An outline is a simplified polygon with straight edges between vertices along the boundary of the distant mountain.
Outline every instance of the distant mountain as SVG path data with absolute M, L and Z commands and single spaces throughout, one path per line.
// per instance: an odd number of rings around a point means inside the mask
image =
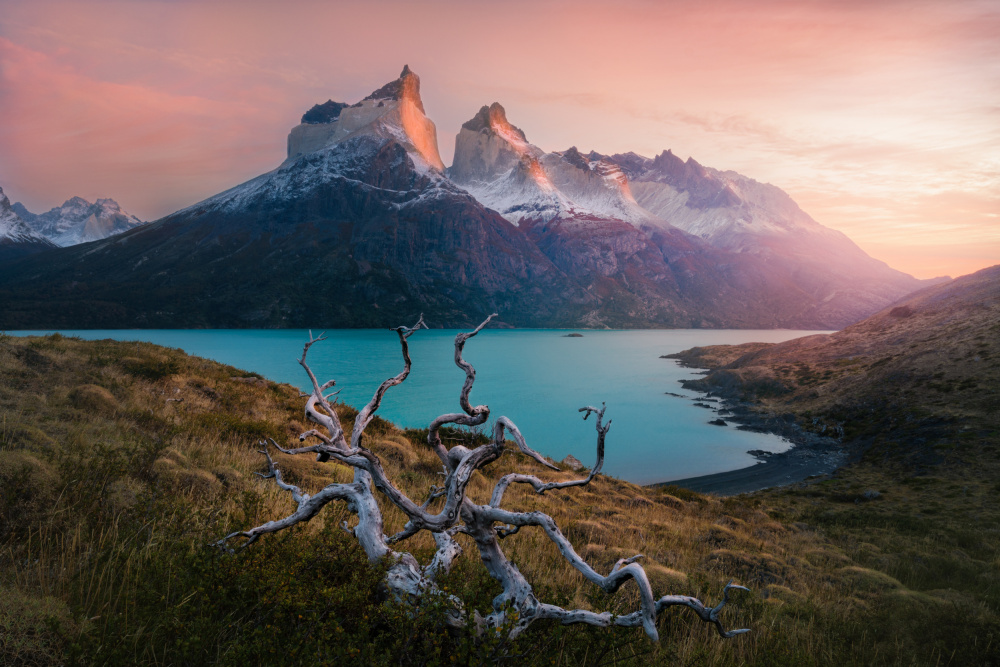
M 633 194 L 630 173 L 644 179 L 655 168 L 637 156 L 604 156 L 575 149 L 548 153 L 529 143 L 498 103 L 481 109 L 458 133 L 453 166 L 446 171 L 439 154 L 434 123 L 424 113 L 418 77 L 405 66 L 400 76 L 354 104 L 330 100 L 307 111 L 289 134 L 287 157 L 279 168 L 155 222 L 79 248 L 66 248 L 45 262 L 28 259 L 0 266 L 0 327 L 349 327 L 398 325 L 422 314 L 441 326 L 465 326 L 496 310 L 512 326 L 579 327 L 841 328 L 922 284 L 897 272 L 860 277 L 854 282 L 810 270 L 808 257 L 788 264 L 761 253 L 718 246 L 643 208 Z M 743 201 L 736 192 L 719 200 L 728 207 Z
M 636 200 L 656 220 L 694 235 L 716 248 L 744 255 L 752 255 L 786 277 L 817 300 L 817 312 L 830 321 L 856 321 L 920 287 L 947 279 L 920 281 L 869 256 L 844 234 L 820 224 L 803 211 L 787 194 L 776 186 L 761 183 L 732 171 L 723 172 L 703 166 L 692 158 L 684 162 L 668 149 L 652 160 L 632 153 L 611 155 L 605 159 L 617 164 L 628 177 Z
M 57 245 L 63 247 L 106 238 L 129 230 L 146 223 L 138 218 L 125 212 L 114 199 L 106 198 L 98 199 L 94 204 L 80 197 L 73 197 L 61 205 L 41 214 L 30 213 L 20 202 L 14 203 L 13 208 L 30 227 Z
M 528 142 L 525 132 L 510 123 L 503 107 L 495 102 L 463 125 L 456 139 L 454 161 L 447 174 L 486 206 L 523 228 L 555 264 L 587 285 L 591 279 L 615 277 L 649 319 L 659 303 L 683 304 L 684 312 L 700 315 L 705 326 L 738 326 L 838 328 L 855 321 L 926 284 L 868 256 L 847 237 L 812 220 L 782 190 L 730 172 L 723 173 L 703 167 L 692 159 L 683 162 L 667 151 L 653 160 L 632 153 L 606 156 L 593 152 L 583 154 L 576 148 L 548 153 Z
M 52 243 L 30 228 L 18 215 L 13 209 L 7 197 L 0 187 L 0 261 L 32 254 L 56 247 Z

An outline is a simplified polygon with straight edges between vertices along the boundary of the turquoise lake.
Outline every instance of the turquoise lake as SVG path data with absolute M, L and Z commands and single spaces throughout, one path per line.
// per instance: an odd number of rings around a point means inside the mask
M 596 438 L 592 420 L 582 421 L 578 408 L 607 402 L 607 417 L 614 422 L 607 436 L 605 472 L 641 485 L 737 469 L 756 463 L 747 450 L 784 451 L 790 444 L 779 437 L 707 424 L 716 413 L 693 404 L 697 394 L 683 390 L 678 382 L 696 373 L 660 356 L 696 346 L 781 341 L 821 332 L 780 330 L 665 330 L 581 331 L 583 338 L 566 337 L 567 331 L 487 329 L 466 344 L 464 357 L 477 368 L 477 380 L 469 400 L 474 404 L 488 404 L 494 417 L 504 415 L 517 424 L 531 447 L 558 461 L 570 453 L 589 466 L 594 463 Z M 61 334 L 83 338 L 149 341 L 260 374 L 305 389 L 309 381 L 297 361 L 309 333 L 300 330 L 60 330 Z M 407 381 L 389 390 L 378 415 L 404 427 L 424 428 L 439 414 L 459 411 L 458 396 L 465 374 L 453 364 L 455 330 L 421 330 L 409 339 L 413 368 Z M 320 380 L 336 379 L 341 401 L 359 407 L 368 401 L 381 381 L 400 372 L 403 364 L 396 333 L 385 330 L 335 330 L 326 332 L 329 339 L 312 347 L 308 361 Z M 20 331 L 14 335 L 46 334 L 52 331 Z M 685 395 L 682 399 L 665 392 Z

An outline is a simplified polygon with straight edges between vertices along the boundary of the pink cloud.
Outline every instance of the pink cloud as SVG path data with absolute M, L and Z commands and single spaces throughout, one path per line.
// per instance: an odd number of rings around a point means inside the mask
M 274 112 L 264 104 L 239 108 L 233 104 L 194 95 L 174 94 L 150 85 L 117 83 L 93 79 L 52 57 L 0 38 L 0 83 L 6 92 L 2 104 L 3 122 L 0 126 L 0 149 L 4 175 L 11 195 L 39 209 L 53 205 L 71 196 L 114 196 L 137 215 L 155 216 L 213 193 L 221 185 L 220 178 L 228 185 L 240 171 L 249 177 L 281 160 L 282 138 L 260 133 L 260 126 L 274 121 Z

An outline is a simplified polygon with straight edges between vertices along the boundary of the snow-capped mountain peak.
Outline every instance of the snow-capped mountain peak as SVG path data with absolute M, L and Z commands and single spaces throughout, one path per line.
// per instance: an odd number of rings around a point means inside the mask
M 365 136 L 397 140 L 415 159 L 417 166 L 440 172 L 445 169 L 438 150 L 435 125 L 425 114 L 420 94 L 420 78 L 405 65 L 400 77 L 379 88 L 359 102 L 350 105 L 330 100 L 309 110 L 302 118 L 301 124 L 293 128 L 288 137 L 288 150 L 286 164 L 303 155 L 329 148 L 354 137 Z
M 54 247 L 52 243 L 29 227 L 13 209 L 8 198 L 0 187 L 0 258 L 12 257 Z
M 455 158 L 448 172 L 450 177 L 485 205 L 497 211 L 514 224 L 527 220 L 549 221 L 555 218 L 607 218 L 623 220 L 637 224 L 649 217 L 635 202 L 629 190 L 627 177 L 618 165 L 599 155 L 585 156 L 575 147 L 562 152 L 548 153 L 528 141 L 524 132 L 509 122 L 504 108 L 498 103 L 482 107 L 474 117 L 463 125 L 456 139 Z
M 72 197 L 64 202 L 61 206 L 55 207 L 43 214 L 33 214 L 20 203 L 15 204 L 14 208 L 34 231 L 57 245 L 64 247 L 101 239 L 124 232 L 146 223 L 123 210 L 116 200 L 109 198 L 98 198 L 94 204 L 81 197 Z

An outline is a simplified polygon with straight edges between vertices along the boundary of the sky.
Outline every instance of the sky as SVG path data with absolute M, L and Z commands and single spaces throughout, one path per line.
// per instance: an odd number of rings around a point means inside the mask
M 716 169 L 731 170 L 783 188 L 818 222 L 844 232 L 871 255 L 920 278 L 963 275 L 1000 261 L 1000 1 L 823 0 L 556 2 L 441 1 L 293 2 L 149 0 L 0 1 L 0 188 L 38 213 L 73 197 L 111 197 L 142 219 L 156 219 L 276 167 L 285 157 L 287 133 L 311 105 L 330 99 L 354 102 L 396 77 L 406 63 L 420 76 L 425 110 L 437 126 L 441 155 L 450 164 L 456 132 L 481 106 L 498 100 L 531 142 L 545 149 L 656 154 L 667 149 Z

